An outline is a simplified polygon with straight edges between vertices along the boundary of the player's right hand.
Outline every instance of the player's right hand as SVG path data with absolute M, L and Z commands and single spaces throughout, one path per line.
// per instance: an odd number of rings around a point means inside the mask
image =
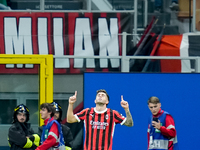
M 69 98 L 69 104 L 74 104 L 76 102 L 77 92 L 76 90 L 75 93 L 75 94 Z

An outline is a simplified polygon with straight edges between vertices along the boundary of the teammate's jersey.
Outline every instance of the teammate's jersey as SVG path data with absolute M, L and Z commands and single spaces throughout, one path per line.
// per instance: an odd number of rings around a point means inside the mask
M 119 123 L 121 123 L 121 125 L 123 125 L 126 119 L 126 118 L 116 111 L 108 108 L 104 111 L 99 112 L 93 108 L 88 108 L 83 110 L 79 113 L 75 114 L 75 118 L 76 117 L 78 121 L 83 120 L 85 125 L 85 137 L 84 150 L 112 150 L 112 142 L 114 133 L 115 125 Z

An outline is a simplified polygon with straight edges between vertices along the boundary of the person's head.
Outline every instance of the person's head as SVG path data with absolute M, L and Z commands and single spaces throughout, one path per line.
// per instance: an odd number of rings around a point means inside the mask
M 104 104 L 108 105 L 109 101 L 109 96 L 107 92 L 105 91 L 107 90 L 101 89 L 99 90 L 97 90 L 96 99 L 95 98 L 95 103 L 98 104 L 103 105 L 101 104 L 105 105 Z
M 157 98 L 159 97 L 152 96 L 152 98 L 151 96 L 147 102 L 148 106 L 150 110 L 153 115 L 157 115 L 161 107 L 161 104 L 159 99 Z
M 52 104 L 48 103 L 44 103 L 40 105 L 40 111 L 41 117 L 44 121 L 45 120 L 48 118 L 49 118 L 53 117 L 55 113 L 55 109 Z
M 54 119 L 55 119 L 59 122 L 63 121 L 62 120 L 61 117 L 62 119 L 62 110 L 61 106 L 57 103 L 55 102 L 50 103 L 52 104 L 55 109 L 55 111 L 56 111 L 54 115 Z
M 18 105 L 18 106 L 14 108 L 13 119 L 13 123 L 17 122 L 24 123 L 29 121 L 29 109 L 23 104 L 22 104 Z

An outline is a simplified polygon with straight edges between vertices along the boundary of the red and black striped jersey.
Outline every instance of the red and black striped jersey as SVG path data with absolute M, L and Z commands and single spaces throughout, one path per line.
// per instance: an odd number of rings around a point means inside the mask
M 105 111 L 99 112 L 94 109 L 96 108 L 88 108 L 83 110 L 79 113 L 75 114 L 75 118 L 76 117 L 78 121 L 84 121 L 85 125 L 85 137 L 84 150 L 112 150 L 112 142 L 114 133 L 115 125 L 119 123 L 121 123 L 121 125 L 125 122 L 126 118 L 120 114 L 120 113 L 115 110 L 109 109 L 108 107 Z

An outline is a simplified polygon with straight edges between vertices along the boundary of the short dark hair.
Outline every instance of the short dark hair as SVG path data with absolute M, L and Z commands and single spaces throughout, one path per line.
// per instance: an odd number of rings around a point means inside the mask
M 53 117 L 56 111 L 52 104 L 48 103 L 44 103 L 40 105 L 40 109 L 45 108 L 46 108 L 48 112 L 51 112 L 51 117 Z
M 153 96 L 149 98 L 147 102 L 147 104 L 151 103 L 156 104 L 160 103 L 160 101 L 158 97 L 154 96 Z
M 98 90 L 97 89 L 97 94 L 96 95 L 101 92 L 105 93 L 108 99 L 108 102 L 110 100 L 109 97 L 108 92 L 107 94 L 106 90 L 102 89 Z

